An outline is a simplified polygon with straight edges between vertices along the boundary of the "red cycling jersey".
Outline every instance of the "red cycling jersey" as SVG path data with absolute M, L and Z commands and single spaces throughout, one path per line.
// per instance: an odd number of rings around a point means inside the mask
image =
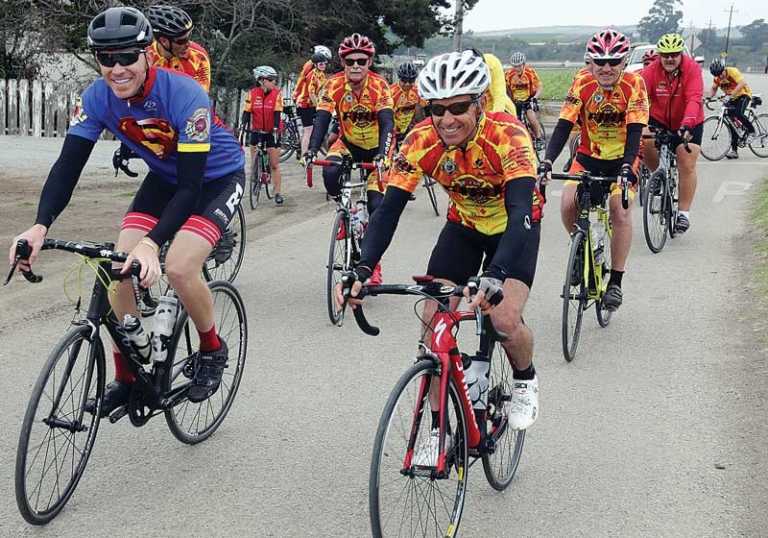
M 702 101 L 703 95 L 703 80 L 701 68 L 690 56 L 683 54 L 679 69 L 673 73 L 666 73 L 659 59 L 655 60 L 640 72 L 645 82 L 650 105 L 650 117 L 671 130 L 677 130 L 684 126 L 690 129 L 704 122 L 704 114 Z
M 282 129 L 282 120 L 279 125 L 275 125 L 275 113 L 283 112 L 283 100 L 281 90 L 277 88 L 265 94 L 263 87 L 258 86 L 251 89 L 247 95 L 242 111 L 251 113 L 251 130 L 261 132 L 271 132 L 274 128 Z

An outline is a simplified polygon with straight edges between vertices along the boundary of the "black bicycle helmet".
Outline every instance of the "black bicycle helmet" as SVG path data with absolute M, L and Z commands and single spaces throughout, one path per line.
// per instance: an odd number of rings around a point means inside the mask
M 408 61 L 400 65 L 397 70 L 398 79 L 405 82 L 414 82 L 418 75 L 418 70 L 412 62 Z
M 722 58 L 715 58 L 711 63 L 709 68 L 710 72 L 714 76 L 718 76 L 722 74 L 725 69 L 725 63 Z
M 153 30 L 156 35 L 165 37 L 174 38 L 184 35 L 191 31 L 193 27 L 193 22 L 190 16 L 182 9 L 174 6 L 164 5 L 157 5 L 147 8 L 147 15 Z
M 130 48 L 132 47 L 145 48 L 153 42 L 153 34 L 148 19 L 138 10 L 131 7 L 114 7 L 101 12 L 90 22 L 87 33 L 87 41 L 90 49 L 95 50 Z

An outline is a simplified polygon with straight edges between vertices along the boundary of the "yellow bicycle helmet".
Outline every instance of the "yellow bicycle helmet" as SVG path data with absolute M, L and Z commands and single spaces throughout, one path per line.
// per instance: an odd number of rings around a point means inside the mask
M 656 48 L 659 54 L 663 54 L 678 53 L 684 51 L 684 39 L 680 34 L 674 33 L 670 33 L 662 36 L 659 40 Z

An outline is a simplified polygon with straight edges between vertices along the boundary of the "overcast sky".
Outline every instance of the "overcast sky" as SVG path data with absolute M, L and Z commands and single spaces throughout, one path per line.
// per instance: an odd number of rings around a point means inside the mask
M 615 0 L 537 0 L 526 4 L 516 0 L 479 0 L 478 4 L 465 17 L 465 30 L 484 31 L 543 26 L 562 25 L 597 25 L 602 26 L 635 24 L 648 13 L 653 0 L 643 0 L 630 2 Z M 721 0 L 684 0 L 683 6 L 684 22 L 686 28 L 692 21 L 696 27 L 707 27 L 710 17 L 715 27 L 726 27 L 728 22 L 728 10 L 732 2 Z M 768 2 L 764 0 L 736 0 L 734 9 L 733 24 L 737 26 L 748 24 L 758 18 L 768 18 Z

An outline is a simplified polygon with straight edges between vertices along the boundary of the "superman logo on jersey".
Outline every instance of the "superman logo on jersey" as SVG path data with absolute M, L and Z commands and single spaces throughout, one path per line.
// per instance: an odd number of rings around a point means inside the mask
M 177 139 L 177 134 L 174 130 L 169 122 L 163 119 L 153 118 L 138 120 L 132 117 L 120 118 L 119 125 L 120 131 L 126 135 L 130 140 L 145 147 L 160 159 L 165 159 L 176 149 Z

